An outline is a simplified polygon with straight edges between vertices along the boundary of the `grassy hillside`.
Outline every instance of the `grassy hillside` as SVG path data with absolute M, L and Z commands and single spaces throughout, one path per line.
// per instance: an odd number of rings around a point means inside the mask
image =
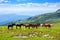
M 9 30 L 8 31 L 7 26 L 0 26 L 0 40 L 60 40 L 60 23 L 54 23 L 56 24 L 52 24 L 54 25 L 50 28 L 41 27 L 40 25 L 40 27 L 36 29 L 37 28 L 33 28 L 29 29 L 22 26 L 22 28 L 20 29 L 16 29 L 14 25 L 14 29 L 13 30 Z M 26 36 L 22 38 L 21 36 L 20 38 L 20 35 L 24 35 Z
M 60 18 L 58 18 L 56 19 L 46 20 L 46 23 L 60 23 Z
M 56 22 L 60 21 L 60 12 L 55 12 L 53 13 L 46 13 L 44 14 L 31 17 L 25 20 L 19 21 L 16 22 L 19 23 L 32 23 L 30 24 L 37 23 L 45 23 L 43 22 L 53 23 L 53 21 L 57 21 Z

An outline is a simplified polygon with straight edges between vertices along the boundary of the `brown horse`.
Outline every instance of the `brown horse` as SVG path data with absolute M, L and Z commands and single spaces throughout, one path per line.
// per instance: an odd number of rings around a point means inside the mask
M 40 26 L 40 24 L 25 24 L 25 27 L 30 29 L 30 27 L 35 28 L 36 28 Z
M 32 24 L 32 28 L 38 28 L 40 25 L 41 24 Z
M 28 24 L 23 25 L 26 27 L 24 28 L 29 28 L 29 30 L 31 26 L 32 25 Z
M 51 26 L 51 24 L 44 23 L 40 25 L 43 27 L 45 27 L 50 28 Z

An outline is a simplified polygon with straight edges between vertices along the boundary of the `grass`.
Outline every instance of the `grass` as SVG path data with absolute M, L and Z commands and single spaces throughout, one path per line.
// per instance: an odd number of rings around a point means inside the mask
M 54 25 L 50 28 L 40 27 L 36 29 L 37 28 L 33 28 L 29 29 L 22 26 L 22 28 L 20 29 L 16 29 L 14 25 L 14 27 L 13 30 L 9 30 L 8 31 L 7 26 L 0 26 L 0 40 L 60 40 L 60 23 L 55 23 L 57 24 L 52 24 Z M 19 35 L 21 33 L 25 35 L 28 35 L 29 33 L 33 33 L 36 32 L 39 34 L 33 35 L 33 37 L 28 36 L 28 38 L 13 38 L 13 36 Z M 52 38 L 44 37 L 42 36 L 46 34 L 50 34 L 48 35 L 52 37 L 53 36 L 55 38 Z

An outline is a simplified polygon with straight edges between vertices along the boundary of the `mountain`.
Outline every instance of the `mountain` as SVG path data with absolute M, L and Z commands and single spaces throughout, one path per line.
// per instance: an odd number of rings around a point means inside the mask
M 15 22 L 17 23 L 25 23 L 23 24 L 28 23 L 32 24 L 35 23 L 55 23 L 60 22 L 60 10 L 59 8 L 56 12 L 48 13 L 43 14 L 34 16 L 27 19 L 25 20 Z
M 11 14 L 6 14 L 4 15 L 0 15 L 0 25 L 2 25 L 15 22 L 19 20 L 21 20 L 29 18 L 30 16 L 25 15 L 21 15 Z
M 55 12 L 60 12 L 60 9 L 59 9 Z
M 37 23 L 60 23 L 60 10 L 59 8 L 56 12 L 48 13 L 37 15 L 33 16 L 33 17 L 25 15 L 21 15 L 11 14 L 0 15 L 0 25 L 5 25 L 14 23 L 18 24 L 23 23 L 23 24 L 30 23 L 30 24 Z

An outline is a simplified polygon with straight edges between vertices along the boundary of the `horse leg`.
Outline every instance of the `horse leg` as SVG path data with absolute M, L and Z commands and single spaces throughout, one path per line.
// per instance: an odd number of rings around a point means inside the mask
M 33 29 L 35 26 L 32 26 Z
M 27 26 L 24 27 L 27 28 Z
M 21 29 L 21 24 L 20 27 Z
M 51 28 L 50 24 L 49 27 L 50 28 Z
M 41 26 L 44 27 L 44 25 Z
M 32 28 L 34 28 L 33 26 Z
M 17 27 L 16 25 L 16 29 L 19 29 Z
M 9 25 L 8 28 L 9 30 Z
M 37 25 L 36 28 L 37 30 Z
M 29 28 L 30 30 L 30 27 Z

